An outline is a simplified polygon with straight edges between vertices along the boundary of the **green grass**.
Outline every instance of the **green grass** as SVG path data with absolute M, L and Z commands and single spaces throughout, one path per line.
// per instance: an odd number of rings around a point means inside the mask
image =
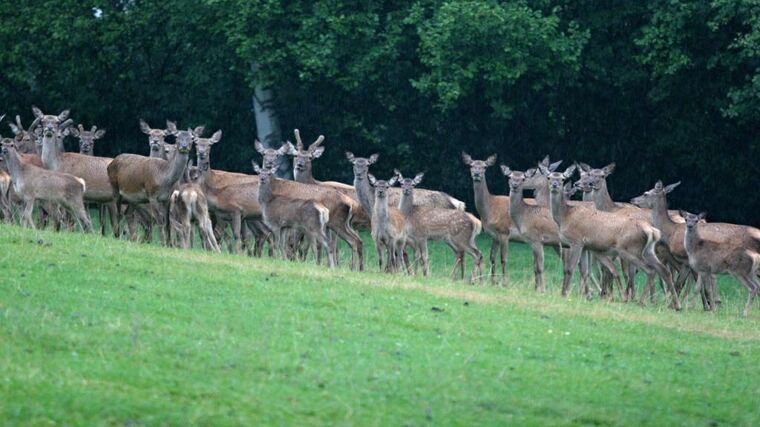
M 662 301 L 649 307 L 558 297 L 559 270 L 555 254 L 550 254 L 547 269 L 548 295 L 536 295 L 532 290 L 532 260 L 524 245 L 511 245 L 511 286 L 507 289 L 447 281 L 452 255 L 437 244 L 431 248 L 433 278 L 394 276 L 378 273 L 371 244 L 367 248 L 369 272 L 363 274 L 299 263 L 175 250 L 80 234 L 31 231 L 0 224 L 0 425 L 13 425 L 647 425 L 760 425 L 760 312 L 756 304 L 747 319 L 738 317 L 746 294 L 733 280 L 720 280 L 723 304 L 716 313 L 704 313 L 693 300 L 681 314 L 667 309 Z

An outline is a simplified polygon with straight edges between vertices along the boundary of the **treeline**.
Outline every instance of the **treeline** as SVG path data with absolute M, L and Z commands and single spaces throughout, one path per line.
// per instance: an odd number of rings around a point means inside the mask
M 443 189 L 472 204 L 471 180 L 458 155 L 463 150 L 480 159 L 494 152 L 512 168 L 526 168 L 548 152 L 554 158 L 600 165 L 615 161 L 619 165 L 611 179 L 612 196 L 623 201 L 651 187 L 656 180 L 684 182 L 672 196 L 673 204 L 693 211 L 708 210 L 710 219 L 760 225 L 760 147 L 757 134 L 760 114 L 760 4 L 752 0 L 676 1 L 600 1 L 584 0 L 478 1 L 207 0 L 199 1 L 159 0 L 31 0 L 0 3 L 0 113 L 21 114 L 25 124 L 31 121 L 31 104 L 53 113 L 69 107 L 76 121 L 109 129 L 95 151 L 100 155 L 147 151 L 147 138 L 139 132 L 139 117 L 156 127 L 170 118 L 183 127 L 205 124 L 209 130 L 223 129 L 224 137 L 212 154 L 214 167 L 249 172 L 256 132 L 253 104 L 254 88 L 270 94 L 267 104 L 276 112 L 283 138 L 291 138 L 296 126 L 307 139 L 326 134 L 326 154 L 315 163 L 315 177 L 350 181 L 352 174 L 343 154 L 346 149 L 364 155 L 379 151 L 378 176 L 389 175 L 394 166 L 409 174 L 425 170 L 427 187 Z M 494 167 L 489 178 L 492 192 L 505 192 L 505 181 Z M 0 134 L 7 136 L 11 131 L 3 123 Z

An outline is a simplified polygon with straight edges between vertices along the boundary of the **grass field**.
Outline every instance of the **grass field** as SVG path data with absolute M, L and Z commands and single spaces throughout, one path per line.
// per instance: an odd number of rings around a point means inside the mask
M 524 245 L 511 245 L 511 284 L 508 289 L 447 281 L 453 255 L 437 244 L 431 250 L 433 278 L 391 276 L 377 272 L 372 245 L 367 245 L 369 272 L 362 274 L 299 263 L 162 248 L 88 235 L 34 231 L 0 225 L 0 425 L 9 425 L 497 425 L 760 425 L 760 310 L 756 304 L 747 319 L 739 318 L 746 292 L 730 278 L 719 281 L 723 304 L 716 313 L 704 313 L 695 299 L 680 314 L 667 309 L 662 301 L 649 307 L 558 297 L 560 274 L 555 254 L 550 254 L 547 269 L 548 295 L 536 295 L 532 290 L 532 260 Z

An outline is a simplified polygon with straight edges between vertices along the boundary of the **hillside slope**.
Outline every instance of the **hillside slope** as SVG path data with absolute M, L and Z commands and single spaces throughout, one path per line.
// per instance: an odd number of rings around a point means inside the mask
M 506 289 L 449 282 L 441 278 L 421 279 L 327 269 L 306 264 L 160 248 L 92 236 L 24 230 L 0 224 L 0 424 L 7 425 L 325 425 L 528 425 L 760 425 L 760 314 L 755 306 L 748 319 L 738 318 L 742 295 L 731 296 L 718 313 L 712 314 L 693 308 L 677 314 L 661 306 L 651 307 L 534 295 L 530 279 Z M 516 256 L 530 272 L 529 258 Z

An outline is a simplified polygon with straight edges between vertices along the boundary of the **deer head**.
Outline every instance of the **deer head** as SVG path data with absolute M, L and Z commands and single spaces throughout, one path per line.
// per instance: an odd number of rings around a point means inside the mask
M 272 177 L 276 172 L 276 168 L 268 168 L 259 166 L 257 162 L 253 159 L 252 164 L 254 171 L 258 176 L 259 181 L 260 185 L 268 185 L 271 181 Z
M 149 144 L 151 152 L 157 153 L 157 152 L 161 151 L 164 146 L 166 136 L 170 134 L 169 130 L 161 129 L 155 129 L 150 127 L 144 120 L 140 119 L 139 123 L 141 131 L 147 135 L 149 139 Z M 167 128 L 169 122 L 167 120 Z
M 419 173 L 413 178 L 404 178 L 401 173 L 398 169 L 394 169 L 394 176 L 400 184 L 402 191 L 404 195 L 408 195 L 412 194 L 414 188 L 421 183 L 425 173 Z
M 643 194 L 632 199 L 631 203 L 639 207 L 650 209 L 654 208 L 657 198 L 670 193 L 678 186 L 682 183 L 680 181 L 666 186 L 663 185 L 662 181 L 657 181 L 654 188 L 643 193 Z
M 548 179 L 550 191 L 554 194 L 561 192 L 563 189 L 564 181 L 572 177 L 573 173 L 575 172 L 576 166 L 572 165 L 563 172 L 554 172 L 550 171 L 547 167 L 543 166 L 539 166 L 539 169 L 542 175 Z
M 375 194 L 377 198 L 382 199 L 386 197 L 388 189 L 396 184 L 398 178 L 395 175 L 388 180 L 378 180 L 371 174 L 367 174 L 369 182 L 375 189 Z
M 506 165 L 501 165 L 502 174 L 507 177 L 510 190 L 517 191 L 521 190 L 529 181 L 539 177 L 544 180 L 545 178 L 537 173 L 537 168 L 532 168 L 524 172 L 520 171 L 512 170 Z M 551 166 L 548 165 L 544 167 Z
M 494 165 L 496 161 L 497 156 L 494 154 L 490 156 L 485 160 L 473 160 L 469 154 L 462 152 L 462 159 L 464 163 L 470 167 L 470 171 L 473 182 L 481 182 L 485 176 L 485 172 L 487 168 Z
M 350 163 L 352 163 L 354 175 L 356 179 L 362 180 L 368 174 L 368 170 L 369 166 L 373 164 L 378 160 L 379 156 L 378 154 L 372 154 L 369 158 L 355 157 L 353 153 L 347 151 L 345 154 Z
M 606 179 L 615 169 L 615 163 L 612 163 L 602 168 L 593 168 L 584 163 L 579 163 L 578 165 L 581 177 L 579 186 L 582 188 L 588 188 L 591 190 L 599 190 L 601 187 L 602 181 Z
M 41 131 L 42 139 L 41 143 L 43 144 L 54 141 L 67 135 L 68 133 L 68 128 L 73 124 L 73 120 L 68 119 L 69 114 L 69 110 L 65 110 L 57 115 L 49 115 L 43 114 L 41 110 L 34 105 L 32 109 L 35 119 L 28 131 L 34 131 L 39 124 Z
M 700 222 L 706 218 L 705 211 L 695 215 L 684 210 L 679 210 L 679 214 L 683 217 L 686 223 L 687 230 L 695 230 L 697 226 Z
M 264 157 L 262 163 L 263 169 L 272 169 L 277 167 L 278 163 L 280 157 L 284 155 L 288 152 L 290 148 L 287 143 L 283 144 L 280 148 L 276 149 L 269 148 L 265 148 L 260 141 L 256 140 L 254 144 L 254 148 Z
M 80 154 L 93 155 L 95 140 L 102 138 L 106 133 L 105 129 L 98 130 L 96 126 L 93 125 L 89 131 L 84 130 L 83 124 L 79 124 L 78 127 L 74 127 L 70 128 L 70 134 L 79 139 Z
M 211 149 L 211 146 L 217 143 L 221 140 L 222 134 L 222 130 L 218 130 L 209 138 L 198 138 L 195 142 L 196 153 L 198 165 L 207 164 L 208 162 Z
M 300 172 L 309 171 L 311 170 L 311 163 L 312 159 L 321 157 L 325 148 L 319 145 L 324 141 L 324 136 L 320 135 L 308 148 L 304 150 L 304 146 L 302 142 L 299 129 L 295 129 L 294 131 L 296 142 L 295 147 L 289 141 L 285 143 L 288 147 L 288 154 L 294 157 L 294 169 Z
M 189 128 L 186 130 L 178 130 L 175 122 L 167 121 L 167 128 L 170 134 L 174 136 L 176 139 L 175 145 L 179 154 L 188 154 L 196 140 L 201 137 L 205 128 L 204 126 L 199 126 L 194 129 Z

